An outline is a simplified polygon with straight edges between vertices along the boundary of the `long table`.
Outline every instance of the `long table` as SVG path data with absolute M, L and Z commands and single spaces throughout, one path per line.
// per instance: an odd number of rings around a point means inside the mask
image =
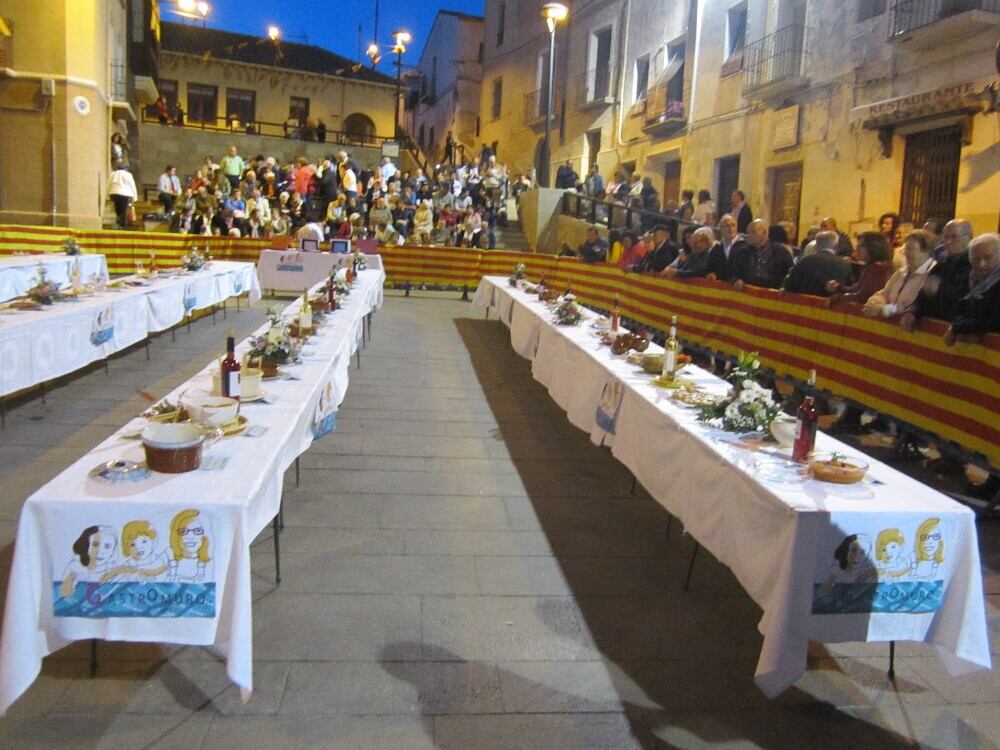
M 209 268 L 183 275 L 163 276 L 142 286 L 109 289 L 93 295 L 56 303 L 38 310 L 0 310 L 0 397 L 70 373 L 144 340 L 150 334 L 165 330 L 183 321 L 191 312 L 212 307 L 246 291 L 252 303 L 260 298 L 260 288 L 253 263 L 214 261 Z
M 44 267 L 47 278 L 61 288 L 66 286 L 70 283 L 73 266 L 78 264 L 83 281 L 88 281 L 96 275 L 106 281 L 108 277 L 108 266 L 104 255 L 91 253 L 72 256 L 60 253 L 37 255 L 0 256 L 0 303 L 25 294 L 36 283 L 38 266 Z
M 244 434 L 225 438 L 206 450 L 202 469 L 184 474 L 158 474 L 132 484 L 108 484 L 89 475 L 96 466 L 115 459 L 143 460 L 141 443 L 128 437 L 146 423 L 141 417 L 133 420 L 29 497 L 21 512 L 11 570 L 0 650 L 0 711 L 5 711 L 29 687 L 39 672 L 43 657 L 75 640 L 97 639 L 215 646 L 227 659 L 227 674 L 248 699 L 252 688 L 252 636 L 250 542 L 278 514 L 284 474 L 296 457 L 334 428 L 337 409 L 347 391 L 349 359 L 363 341 L 363 319 L 382 304 L 382 271 L 363 271 L 342 309 L 330 314 L 303 350 L 301 363 L 285 368 L 289 377 L 265 382 L 268 399 L 240 405 L 250 426 Z M 213 362 L 166 397 L 176 403 L 181 397 L 210 392 Z M 283 311 L 287 318 L 296 315 L 300 303 L 298 299 Z
M 267 249 L 261 251 L 257 265 L 261 286 L 266 291 L 300 291 L 325 280 L 331 271 L 352 263 L 353 253 L 303 252 L 295 249 L 281 250 Z M 382 258 L 379 254 L 364 254 L 369 269 L 383 271 Z
M 765 638 L 755 677 L 758 686 L 770 697 L 789 687 L 805 670 L 808 642 L 921 640 L 934 644 L 947 670 L 954 675 L 991 667 L 975 519 L 971 510 L 882 463 L 870 459 L 866 480 L 856 485 L 834 485 L 807 478 L 794 470 L 790 457 L 760 441 L 725 433 L 697 421 L 696 411 L 671 399 L 670 391 L 651 384 L 652 377 L 601 345 L 591 324 L 596 316 L 588 310 L 579 326 L 557 326 L 547 306 L 501 277 L 483 277 L 473 302 L 495 314 L 509 329 L 513 350 L 532 361 L 533 376 L 544 385 L 574 425 L 590 434 L 593 442 L 606 445 L 648 491 L 701 544 L 732 570 L 741 584 L 764 611 L 758 628 Z M 700 368 L 689 366 L 682 377 L 723 396 L 729 385 Z M 858 451 L 820 432 L 816 449 L 858 456 Z M 651 343 L 650 352 L 663 351 Z

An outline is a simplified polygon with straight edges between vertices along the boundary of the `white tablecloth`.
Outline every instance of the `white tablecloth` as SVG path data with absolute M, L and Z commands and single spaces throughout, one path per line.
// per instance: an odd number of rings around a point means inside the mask
M 790 686 L 805 670 L 808 639 L 824 642 L 909 640 L 933 643 L 950 674 L 957 675 L 991 666 L 974 514 L 968 508 L 873 459 L 866 480 L 858 485 L 835 485 L 798 477 L 776 449 L 711 428 L 696 421 L 696 411 L 673 402 L 669 391 L 650 384 L 651 377 L 600 344 L 591 325 L 592 313 L 578 326 L 557 326 L 549 309 L 534 296 L 511 288 L 504 277 L 483 277 L 473 303 L 491 309 L 510 329 L 513 348 L 532 361 L 533 372 L 576 426 L 588 432 L 594 442 L 607 445 L 657 501 L 683 522 L 686 530 L 734 572 L 741 584 L 765 612 L 758 627 L 765 638 L 755 681 L 771 697 Z M 683 376 L 723 395 L 729 386 L 704 370 L 690 366 Z M 817 449 L 858 456 L 854 449 L 822 433 L 817 436 Z
M 248 698 L 252 687 L 252 634 L 249 542 L 276 516 L 281 499 L 283 474 L 298 455 L 334 428 L 337 408 L 347 389 L 349 359 L 362 341 L 363 318 L 380 302 L 384 273 L 364 270 L 342 309 L 329 316 L 304 349 L 302 363 L 284 368 L 295 378 L 264 382 L 270 402 L 243 403 L 241 409 L 251 426 L 267 428 L 261 436 L 231 436 L 206 449 L 203 469 L 183 475 L 158 474 L 132 485 L 110 485 L 88 476 L 94 466 L 113 459 L 143 460 L 141 443 L 122 436 L 146 424 L 137 417 L 30 497 L 21 512 L 9 584 L 0 653 L 0 710 L 4 711 L 29 687 L 39 672 L 43 657 L 75 640 L 93 638 L 113 640 L 213 645 L 227 657 L 227 673 Z M 210 392 L 213 363 L 167 397 Z M 298 312 L 298 300 L 285 309 L 289 318 Z M 220 469 L 205 470 L 213 462 L 225 463 Z
M 142 341 L 151 333 L 165 330 L 180 322 L 193 310 L 211 307 L 246 291 L 252 303 L 260 298 L 260 290 L 253 263 L 214 261 L 210 269 L 182 276 L 164 276 L 141 287 L 127 287 L 69 301 L 59 302 L 36 311 L 0 311 L 0 397 L 70 373 Z
M 79 263 L 82 281 L 87 282 L 96 275 L 108 280 L 108 270 L 105 255 L 87 253 L 74 256 L 68 256 L 64 254 L 53 254 L 18 256 L 0 256 L 0 303 L 25 294 L 36 283 L 38 266 L 43 264 L 48 279 L 62 288 L 70 284 L 72 269 L 75 262 Z
M 258 261 L 257 268 L 262 289 L 270 291 L 300 291 L 306 288 L 310 288 L 327 278 L 331 269 L 350 264 L 353 254 L 302 252 L 294 249 L 284 250 L 265 250 L 261 251 Z M 376 254 L 365 254 L 369 270 L 383 270 L 382 257 Z

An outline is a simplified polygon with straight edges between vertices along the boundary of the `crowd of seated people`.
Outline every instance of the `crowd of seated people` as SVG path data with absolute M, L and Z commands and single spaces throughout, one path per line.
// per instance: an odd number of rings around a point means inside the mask
M 318 244 L 336 238 L 374 238 L 378 244 L 415 244 L 486 248 L 495 247 L 495 227 L 507 225 L 508 200 L 531 186 L 530 178 L 520 177 L 512 182 L 506 167 L 489 152 L 457 166 L 440 164 L 430 176 L 418 168 L 413 173 L 401 170 L 388 156 L 374 169 L 361 169 L 345 149 L 315 164 L 302 156 L 293 163 L 279 164 L 274 157 L 259 155 L 245 160 L 234 145 L 217 164 L 210 155 L 183 186 L 172 165 L 167 166 L 158 183 L 160 199 L 173 231 L 201 235 L 265 238 L 284 235 L 317 240 Z
M 861 232 L 854 240 L 838 226 L 835 217 L 825 217 L 797 243 L 795 227 L 786 221 L 773 225 L 753 215 L 742 191 L 732 193 L 729 211 L 715 221 L 716 209 L 707 190 L 700 191 L 698 204 L 693 206 L 694 191 L 683 191 L 683 202 L 667 216 L 677 221 L 636 229 L 612 229 L 605 240 L 602 226 L 590 226 L 586 239 L 576 250 L 564 244 L 561 254 L 577 256 L 586 263 L 612 263 L 627 272 L 680 279 L 703 278 L 730 283 L 736 292 L 748 286 L 769 288 L 784 292 L 824 297 L 830 307 L 851 303 L 860 304 L 865 315 L 896 321 L 904 331 L 911 332 L 921 318 L 933 318 L 950 324 L 943 338 L 948 345 L 1000 330 L 1000 235 L 989 233 L 974 237 L 969 221 L 929 219 L 920 230 L 901 222 L 897 214 L 889 213 L 880 216 L 877 229 Z M 575 183 L 576 190 L 622 196 L 621 174 L 606 188 L 595 167 L 584 183 Z M 568 163 L 562 166 L 564 185 L 577 177 Z M 632 175 L 627 182 L 642 185 L 637 175 Z

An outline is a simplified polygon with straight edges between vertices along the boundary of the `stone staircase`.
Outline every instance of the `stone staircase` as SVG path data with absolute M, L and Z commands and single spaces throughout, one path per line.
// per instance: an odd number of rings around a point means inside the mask
M 519 221 L 508 222 L 506 227 L 497 226 L 495 229 L 496 243 L 496 249 L 510 251 L 533 252 L 524 234 Z

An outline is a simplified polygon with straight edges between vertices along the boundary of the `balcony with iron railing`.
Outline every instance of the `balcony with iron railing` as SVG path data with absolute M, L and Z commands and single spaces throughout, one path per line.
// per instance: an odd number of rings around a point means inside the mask
M 804 24 L 794 24 L 782 28 L 747 46 L 744 53 L 742 94 L 746 96 L 762 99 L 786 95 L 805 86 L 808 82 L 803 73 L 803 45 L 805 33 Z
M 683 99 L 683 89 L 672 79 L 656 85 L 648 90 L 644 102 L 642 118 L 642 128 L 648 135 L 669 135 L 681 129 L 686 123 L 685 105 Z
M 129 99 L 127 65 L 123 62 L 113 62 L 109 64 L 110 72 L 110 95 L 112 100 L 116 102 L 127 102 Z
M 615 98 L 612 89 L 612 69 L 608 66 L 592 69 L 573 78 L 571 88 L 574 92 L 576 106 L 580 108 L 599 107 L 608 105 L 613 103 Z
M 888 38 L 891 42 L 910 42 L 913 49 L 920 49 L 952 42 L 1000 26 L 1000 0 L 895 0 L 890 7 Z
M 544 126 L 548 107 L 548 89 L 544 87 L 525 93 L 524 98 L 523 123 L 525 127 L 535 127 Z M 560 113 L 560 106 L 559 91 L 554 92 L 553 106 L 552 125 L 555 126 L 559 119 Z

